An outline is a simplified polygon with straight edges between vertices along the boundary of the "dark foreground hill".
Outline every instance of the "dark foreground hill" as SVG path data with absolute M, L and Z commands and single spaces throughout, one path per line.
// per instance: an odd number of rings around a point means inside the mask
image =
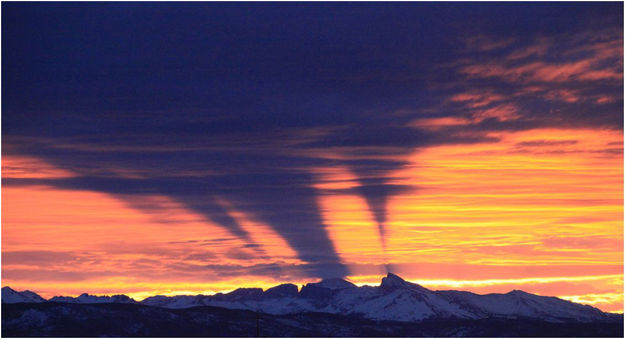
M 138 304 L 118 303 L 86 304 L 48 302 L 44 303 L 26 303 L 2 304 L 2 337 L 9 337 L 252 337 L 256 336 L 269 337 L 623 337 L 623 316 L 615 316 L 613 320 L 604 322 L 579 322 L 573 321 L 556 323 L 530 319 L 510 319 L 494 318 L 470 320 L 466 319 L 426 320 L 419 322 L 374 321 L 355 316 L 309 312 L 281 315 L 273 315 L 245 310 L 237 310 L 205 306 L 180 309 L 169 309 Z

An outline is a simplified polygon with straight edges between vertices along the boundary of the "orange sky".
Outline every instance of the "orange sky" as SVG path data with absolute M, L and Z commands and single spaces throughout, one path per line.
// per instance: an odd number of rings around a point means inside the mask
M 607 311 L 623 311 L 623 177 L 622 132 L 617 130 L 552 128 L 512 132 L 496 132 L 499 142 L 436 146 L 417 150 L 409 157 L 409 164 L 390 174 L 393 183 L 413 186 L 414 190 L 402 192 L 391 197 L 387 207 L 385 250 L 373 215 L 368 209 L 365 199 L 345 189 L 357 186 L 356 176 L 344 167 L 320 168 L 315 170 L 317 199 L 327 231 L 341 260 L 351 269 L 349 279 L 358 284 L 378 284 L 381 276 L 386 274 L 385 263 L 394 273 L 433 289 L 458 289 L 484 293 L 522 289 L 533 293 L 556 296 L 593 305 Z M 300 284 L 312 279 L 295 271 L 302 262 L 284 239 L 270 227 L 239 210 L 228 200 L 218 202 L 261 247 L 247 247 L 241 239 L 168 197 L 156 195 L 115 196 L 98 192 L 26 185 L 2 187 L 2 286 L 34 290 L 43 296 L 124 293 L 139 299 L 155 294 L 211 293 L 246 286 L 268 287 L 286 280 Z M 72 177 L 73 173 L 56 168 L 37 159 L 10 155 L 2 158 L 2 178 L 51 178 Z M 228 278 L 209 275 L 203 266 L 229 264 L 234 266 L 277 265 L 275 277 L 235 272 Z M 422 120 L 414 123 L 422 129 L 468 123 L 461 120 Z M 143 208 L 148 203 L 159 208 Z

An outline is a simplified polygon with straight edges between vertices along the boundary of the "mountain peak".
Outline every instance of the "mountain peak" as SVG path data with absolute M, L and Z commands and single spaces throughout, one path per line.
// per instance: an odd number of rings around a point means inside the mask
M 524 291 L 515 289 L 507 293 L 508 295 L 512 295 L 520 297 L 530 297 L 533 295 L 529 293 Z
M 326 288 L 334 290 L 338 289 L 353 288 L 357 286 L 350 282 L 340 278 L 328 278 L 316 283 L 314 283 L 315 286 L 320 287 Z
M 6 286 L 2 288 L 2 295 L 1 297 L 2 303 L 6 303 L 29 302 L 42 302 L 47 301 L 37 294 L 31 291 L 27 290 L 19 292 L 12 289 L 12 288 Z
M 263 293 L 263 297 L 269 298 L 292 297 L 297 296 L 298 290 L 297 285 L 288 283 L 286 284 L 282 284 L 268 289 Z
M 393 273 L 389 272 L 386 277 L 390 279 L 394 279 L 402 281 L 406 282 L 405 281 L 405 280 L 399 276 Z
M 408 285 L 409 283 L 397 275 L 394 274 L 389 272 L 386 277 L 382 279 L 381 284 L 380 286 L 384 288 L 399 287 L 404 287 Z

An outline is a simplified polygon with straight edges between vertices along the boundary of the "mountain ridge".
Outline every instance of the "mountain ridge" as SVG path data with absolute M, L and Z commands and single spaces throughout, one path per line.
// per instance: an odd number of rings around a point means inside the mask
M 84 304 L 107 303 L 131 303 L 170 309 L 184 309 L 199 306 L 209 306 L 254 311 L 277 315 L 281 315 L 306 312 L 355 315 L 372 320 L 389 320 L 415 322 L 434 319 L 446 319 L 527 318 L 558 322 L 573 320 L 581 322 L 608 321 L 614 318 L 615 314 L 604 312 L 594 307 L 575 303 L 555 297 L 541 296 L 516 290 L 504 294 L 494 293 L 481 295 L 470 292 L 451 290 L 434 291 L 407 281 L 390 272 L 381 282 L 379 286 L 357 286 L 347 280 L 335 278 L 304 284 L 299 292 L 295 284 L 283 284 L 264 290 L 257 288 L 240 288 L 228 293 L 219 293 L 212 295 L 153 296 L 137 301 L 124 295 L 104 296 L 93 296 L 85 293 L 77 297 L 52 297 L 47 301 L 31 291 L 17 292 L 6 286 L 2 290 L 2 303 L 14 303 L 29 302 L 36 303 L 51 302 Z

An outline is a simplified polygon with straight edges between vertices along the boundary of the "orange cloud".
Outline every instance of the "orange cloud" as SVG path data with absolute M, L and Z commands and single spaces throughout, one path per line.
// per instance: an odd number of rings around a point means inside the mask
M 409 125 L 428 130 L 433 130 L 435 131 L 445 127 L 460 126 L 470 124 L 471 120 L 465 118 L 457 117 L 443 117 L 439 118 L 421 118 L 414 121 Z
M 65 178 L 76 177 L 72 172 L 54 167 L 38 159 L 32 157 L 15 155 L 4 155 L 2 158 L 2 178 L 27 179 L 44 179 Z
M 347 168 L 339 166 L 337 167 L 314 170 L 320 183 L 313 185 L 320 191 L 317 199 L 322 218 L 330 238 L 333 242 L 337 253 L 345 263 L 385 263 L 385 258 L 377 223 L 364 198 L 354 193 L 345 193 L 345 189 L 357 187 L 357 178 Z
M 220 198 L 219 202 L 226 210 L 229 215 L 249 234 L 252 241 L 260 247 L 272 260 L 295 264 L 302 264 L 303 262 L 297 258 L 297 252 L 274 230 L 270 226 L 256 220 L 252 217 L 243 212 L 238 210 L 228 201 Z
M 498 101 L 501 101 L 505 99 L 502 95 L 496 94 L 489 92 L 476 92 L 472 92 L 464 93 L 460 93 L 453 96 L 449 99 L 453 102 L 461 102 L 466 103 L 468 107 L 473 108 L 477 108 L 489 105 Z

